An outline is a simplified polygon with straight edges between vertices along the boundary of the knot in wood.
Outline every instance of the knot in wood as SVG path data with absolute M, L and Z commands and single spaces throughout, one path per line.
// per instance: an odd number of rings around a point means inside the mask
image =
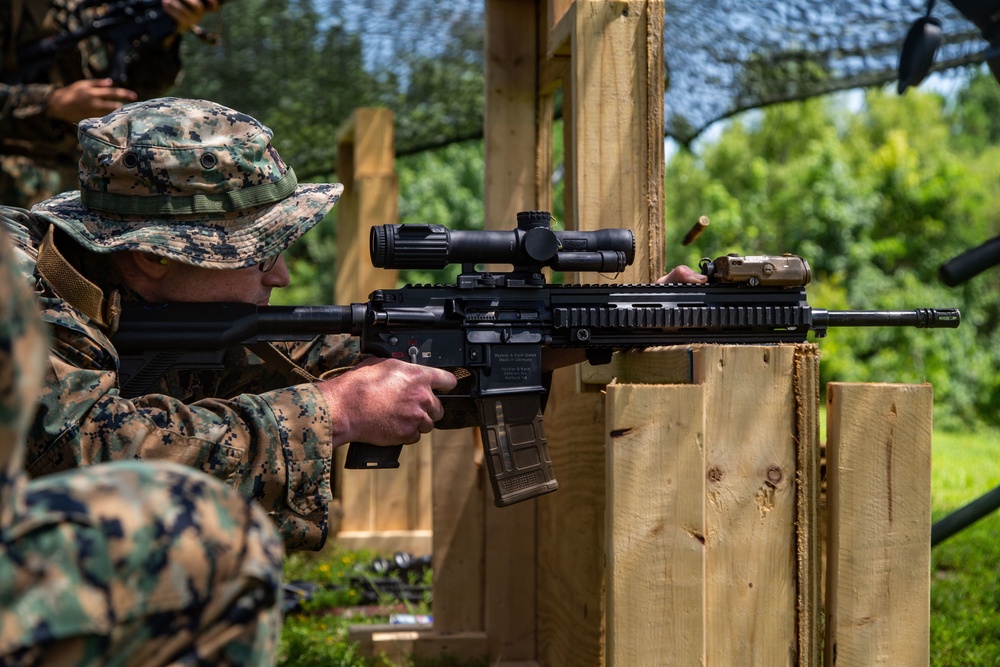
M 782 481 L 783 477 L 783 472 L 779 466 L 772 465 L 768 469 L 766 475 L 769 482 L 776 485 Z

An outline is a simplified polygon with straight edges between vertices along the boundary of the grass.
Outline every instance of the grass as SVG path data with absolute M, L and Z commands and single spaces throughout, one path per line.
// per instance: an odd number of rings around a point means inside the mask
M 931 621 L 931 667 L 981 667 L 1000 665 L 1000 554 L 1000 512 L 983 519 L 939 544 L 932 552 Z M 286 616 L 279 652 L 280 667 L 389 667 L 386 661 L 366 659 L 348 641 L 348 626 L 359 623 L 387 623 L 392 612 L 401 611 L 398 603 L 364 607 L 364 613 L 356 611 L 360 593 L 348 584 L 374 557 L 369 552 L 340 552 L 321 560 L 299 554 L 289 557 L 285 569 L 286 581 L 304 580 L 323 584 L 327 591 L 314 597 L 301 612 Z M 1000 432 L 981 432 L 968 435 L 934 433 L 932 456 L 932 509 L 934 521 L 1000 485 Z M 412 667 L 477 667 L 487 662 L 461 663 L 445 659 L 434 662 L 414 662 Z M 404 606 L 405 613 L 430 614 L 430 600 Z
M 1000 562 L 1000 514 L 994 513 L 942 542 L 932 550 L 931 623 L 931 665 L 938 667 L 972 667 L 1000 665 Z M 1000 485 L 1000 433 L 986 432 L 966 436 L 935 433 L 932 454 L 932 516 L 935 521 Z

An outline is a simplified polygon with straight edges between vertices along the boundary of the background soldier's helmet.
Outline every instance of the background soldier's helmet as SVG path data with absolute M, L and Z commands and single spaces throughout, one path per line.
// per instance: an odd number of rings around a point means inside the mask
M 81 121 L 78 134 L 83 151 L 79 167 L 80 190 L 61 194 L 33 207 L 33 212 L 57 225 L 83 246 L 99 254 L 123 250 L 141 251 L 208 268 L 239 268 L 254 265 L 281 252 L 322 219 L 335 204 L 344 188 L 339 184 L 299 184 L 292 169 L 284 163 L 271 143 L 272 131 L 250 116 L 205 100 L 163 98 L 127 105 L 104 117 Z

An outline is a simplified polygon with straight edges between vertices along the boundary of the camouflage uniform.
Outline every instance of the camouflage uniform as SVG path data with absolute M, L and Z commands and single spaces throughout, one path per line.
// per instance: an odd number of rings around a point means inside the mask
M 261 509 L 207 475 L 172 463 L 114 463 L 28 481 L 23 468 L 24 440 L 44 372 L 45 336 L 34 298 L 27 288 L 7 235 L 0 230 L 0 664 L 7 665 L 241 665 L 272 665 L 280 626 L 279 595 L 282 552 L 280 538 Z
M 83 274 L 99 282 L 103 295 L 121 291 L 124 309 L 134 296 L 108 269 L 107 252 L 139 250 L 181 262 L 217 269 L 253 266 L 283 250 L 326 215 L 343 191 L 340 184 L 300 184 L 270 144 L 271 132 L 249 116 L 212 103 L 168 98 L 126 106 L 106 117 L 81 122 L 81 191 L 60 194 L 27 212 L 9 208 L 1 216 L 14 231 L 28 274 L 35 277 L 45 320 L 52 325 L 51 356 L 40 409 L 28 435 L 28 472 L 35 476 L 99 462 L 126 459 L 166 459 L 204 470 L 259 501 L 277 524 L 289 549 L 320 549 L 326 538 L 332 494 L 332 419 L 321 391 L 310 383 L 294 385 L 242 348 L 228 351 L 223 371 L 174 372 L 161 379 L 157 392 L 127 401 L 118 394 L 118 356 L 108 337 L 112 316 L 102 325 L 100 312 L 86 315 L 35 269 L 41 236 L 54 225 L 56 245 Z M 317 376 L 326 369 L 355 362 L 357 342 L 338 335 L 284 349 Z
M 0 203 L 26 208 L 56 193 L 76 187 L 76 167 L 79 156 L 75 125 L 46 116 L 47 103 L 54 89 L 84 79 L 100 78 L 107 66 L 108 54 L 106 47 L 95 37 L 80 43 L 78 49 L 58 55 L 50 69 L 39 73 L 29 81 L 12 84 L 0 83 Z M 61 22 L 67 31 L 79 28 L 81 14 L 89 21 L 94 10 L 78 11 L 83 0 L 0 0 L 0 68 L 3 72 L 16 67 L 16 48 L 59 32 Z M 180 72 L 179 39 L 170 45 L 152 44 L 139 53 L 128 69 L 128 87 L 144 99 L 161 95 L 174 83 Z M 14 6 L 21 4 L 20 19 L 14 27 Z

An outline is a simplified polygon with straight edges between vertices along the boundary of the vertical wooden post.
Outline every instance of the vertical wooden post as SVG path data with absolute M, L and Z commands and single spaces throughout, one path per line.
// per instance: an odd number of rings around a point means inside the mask
M 571 118 L 574 134 L 566 156 L 573 161 L 572 209 L 577 229 L 624 228 L 633 230 L 637 240 L 635 264 L 619 278 L 624 282 L 644 282 L 663 274 L 662 239 L 664 171 L 663 125 L 663 65 L 662 34 L 664 10 L 662 0 L 643 2 L 617 2 L 606 0 L 578 0 L 562 20 L 571 21 L 570 37 L 572 50 L 569 83 L 573 97 L 572 108 L 565 111 Z
M 548 77 L 561 77 L 564 105 L 566 200 L 564 221 L 568 229 L 593 230 L 615 226 L 634 230 L 638 254 L 635 263 L 615 280 L 622 282 L 645 282 L 663 273 L 662 245 L 663 206 L 662 44 L 663 0 L 616 2 L 604 0 L 578 0 L 572 4 L 555 0 L 547 14 L 552 20 L 547 41 Z M 594 388 L 578 390 L 577 368 L 557 371 L 545 416 L 549 448 L 560 490 L 539 500 L 539 659 L 544 664 L 603 665 L 605 658 L 605 565 L 603 552 L 594 546 L 604 544 L 605 478 L 604 396 Z M 606 276 L 567 276 L 567 282 L 609 282 Z
M 833 384 L 828 385 L 828 494 L 829 532 L 827 566 L 826 665 L 929 665 L 930 575 L 930 498 L 932 389 L 929 385 Z
M 516 226 L 516 212 L 534 209 L 537 201 L 536 179 L 537 115 L 537 48 L 536 25 L 537 3 L 533 0 L 486 0 L 484 148 L 485 152 L 484 206 L 487 229 L 507 230 Z M 505 661 L 534 660 L 536 653 L 536 537 L 536 501 L 532 500 L 501 509 L 494 507 L 490 490 L 484 484 L 485 524 L 485 617 L 490 655 Z
M 338 131 L 338 175 L 346 186 L 339 205 L 337 235 L 338 257 L 334 299 L 338 304 L 365 301 L 374 289 L 397 287 L 398 271 L 373 268 L 369 252 L 369 238 L 371 225 L 398 223 L 398 184 L 394 166 L 393 115 L 388 109 L 358 108 Z M 398 470 L 360 471 L 343 469 L 344 447 L 337 452 L 338 490 L 344 513 L 340 531 L 335 537 L 336 543 L 351 548 L 364 547 L 382 551 L 404 550 L 428 553 L 431 547 L 431 447 L 426 441 L 403 449 Z

